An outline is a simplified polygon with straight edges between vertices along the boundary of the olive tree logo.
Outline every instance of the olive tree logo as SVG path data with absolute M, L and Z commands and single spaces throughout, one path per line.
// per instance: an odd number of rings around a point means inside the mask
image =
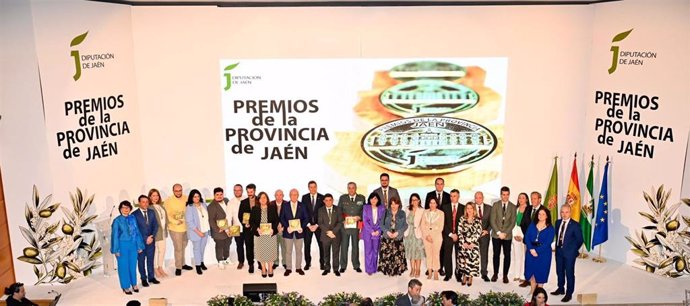
M 616 71 L 618 61 L 619 51 L 619 46 L 615 45 L 612 45 L 610 49 L 613 53 L 611 66 L 608 70 L 608 73 L 611 74 Z M 633 30 L 634 29 L 630 29 L 630 30 L 620 33 L 614 36 L 613 40 L 612 38 L 612 43 L 620 42 L 621 41 L 625 39 Z
M 73 77 L 73 78 L 76 82 L 81 76 L 81 63 L 80 59 L 79 50 L 71 50 L 70 55 L 74 58 L 75 68 L 75 73 Z M 74 47 L 78 45 L 83 42 L 86 37 L 88 33 L 88 31 L 84 33 L 73 38 L 70 43 L 70 47 Z
M 232 70 L 239 65 L 239 61 L 238 63 L 232 64 L 224 68 L 224 75 L 226 83 L 224 89 L 226 91 L 227 91 L 231 88 L 232 84 L 232 76 L 230 72 Z

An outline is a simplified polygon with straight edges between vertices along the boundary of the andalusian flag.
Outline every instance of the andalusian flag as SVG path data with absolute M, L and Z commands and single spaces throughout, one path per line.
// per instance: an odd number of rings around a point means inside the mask
M 577 171 L 576 162 L 576 153 L 573 163 L 567 195 L 567 202 L 571 208 L 571 218 L 579 223 L 580 223 L 581 196 L 580 192 L 578 175 Z
M 551 215 L 552 225 L 555 226 L 555 224 L 558 219 L 558 180 L 557 161 L 557 157 L 554 158 L 554 163 L 552 172 L 547 191 L 544 198 L 544 202 L 550 211 Z
M 592 241 L 592 248 L 607 241 L 608 239 L 608 178 L 608 169 L 609 165 L 607 156 L 607 162 L 605 166 L 604 173 L 600 189 L 601 189 L 598 201 L 598 205 L 596 210 L 596 214 L 594 231 Z
M 584 245 L 587 251 L 591 250 L 592 219 L 593 217 L 593 186 L 594 182 L 593 169 L 594 162 L 592 157 L 587 182 L 587 200 L 583 207 L 581 212 L 582 214 L 581 222 L 580 223 L 583 235 Z

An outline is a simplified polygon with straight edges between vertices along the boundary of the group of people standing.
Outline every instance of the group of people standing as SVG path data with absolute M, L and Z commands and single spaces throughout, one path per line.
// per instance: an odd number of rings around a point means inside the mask
M 517 206 L 509 200 L 511 189 L 502 186 L 499 200 L 491 205 L 484 203 L 483 192 L 476 192 L 472 201 L 462 204 L 458 190 L 444 191 L 444 178 L 435 179 L 435 189 L 427 194 L 424 200 L 416 193 L 410 194 L 408 206 L 404 209 L 398 191 L 389 185 L 391 176 L 383 172 L 380 176 L 381 185 L 367 197 L 357 193 L 357 184 L 351 181 L 347 185 L 347 193 L 335 200 L 334 195 L 318 193 L 316 181 L 307 182 L 308 192 L 300 197 L 297 189 L 291 189 L 287 200 L 282 190 L 276 190 L 272 201 L 266 192 L 257 192 L 255 184 L 247 184 L 244 197 L 242 184 L 233 185 L 233 197 L 226 199 L 223 188 L 218 187 L 213 190 L 213 199 L 207 204 L 198 190 L 193 189 L 184 197 L 181 184 L 173 185 L 173 195 L 161 203 L 159 190 L 153 189 L 138 198 L 139 208 L 132 213 L 132 205 L 127 200 L 120 203 L 120 216 L 113 221 L 111 252 L 117 256 L 121 287 L 125 293 L 138 292 L 136 273 L 137 262 L 143 287 L 159 283 L 157 278 L 167 276 L 164 267 L 165 246 L 168 235 L 173 243 L 176 275 L 193 268 L 185 264 L 185 247 L 192 240 L 196 272 L 201 275 L 207 268 L 203 261 L 205 247 L 209 237 L 215 241 L 215 253 L 219 268 L 224 270 L 230 263 L 230 245 L 235 241 L 239 270 L 247 263 L 249 273 L 254 273 L 255 259 L 263 277 L 273 277 L 275 269 L 282 264 L 285 277 L 294 271 L 301 276 L 312 266 L 311 246 L 314 239 L 319 249 L 319 266 L 323 276 L 332 272 L 338 277 L 348 269 L 348 255 L 355 272 L 361 272 L 359 240 L 364 240 L 364 271 L 370 275 L 378 272 L 391 276 L 401 275 L 410 268 L 410 277 L 419 277 L 422 272 L 421 263 L 425 260 L 425 276 L 429 279 L 449 281 L 453 277 L 463 285 L 471 286 L 477 276 L 488 282 L 498 282 L 500 271 L 503 283 L 509 283 L 509 273 L 512 261 L 514 280 L 533 291 L 548 281 L 552 255 L 552 243 L 555 239 L 558 289 L 551 294 L 565 294 L 564 302 L 571 300 L 574 289 L 574 266 L 582 241 L 579 224 L 570 218 L 570 208 L 567 204 L 561 207 L 561 217 L 553 229 L 548 208 L 541 205 L 541 193 L 519 194 Z M 493 245 L 493 276 L 489 278 L 487 269 L 489 242 Z M 503 256 L 503 266 L 501 270 L 501 252 Z

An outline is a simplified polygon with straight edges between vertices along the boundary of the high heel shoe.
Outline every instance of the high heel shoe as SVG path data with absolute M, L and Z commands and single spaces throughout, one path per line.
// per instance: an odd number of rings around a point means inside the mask
M 472 286 L 472 278 L 473 280 L 472 276 L 469 276 L 468 279 L 467 284 L 468 288 L 470 286 Z
M 434 280 L 439 280 L 439 271 L 435 271 L 434 274 Z
M 134 287 L 132 288 L 133 292 L 138 293 L 139 292 L 139 288 L 138 287 Z
M 427 270 L 427 279 L 429 279 L 429 281 L 432 277 L 433 271 L 429 270 Z
M 463 275 L 462 277 L 461 275 L 461 285 L 464 285 L 462 286 L 466 285 L 466 281 L 467 277 Z
M 132 295 L 132 292 L 128 290 L 122 289 L 123 292 L 127 295 Z

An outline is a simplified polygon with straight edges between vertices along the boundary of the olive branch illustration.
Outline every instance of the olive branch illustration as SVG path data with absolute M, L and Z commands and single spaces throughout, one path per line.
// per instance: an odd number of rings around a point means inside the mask
M 25 216 L 28 227 L 20 226 L 21 233 L 30 245 L 23 249 L 23 255 L 17 258 L 33 265 L 33 271 L 37 278 L 36 285 L 44 283 L 67 283 L 80 277 L 90 275 L 94 268 L 98 267 L 97 259 L 101 257 L 102 251 L 91 225 L 98 215 L 89 213 L 95 195 L 86 198 L 78 187 L 75 194 L 70 193 L 72 205 L 71 209 L 66 208 L 59 203 L 51 203 L 52 195 L 48 195 L 41 201 L 37 187 L 33 185 L 32 203 L 25 203 Z M 64 218 L 55 222 L 51 219 L 60 207 Z

